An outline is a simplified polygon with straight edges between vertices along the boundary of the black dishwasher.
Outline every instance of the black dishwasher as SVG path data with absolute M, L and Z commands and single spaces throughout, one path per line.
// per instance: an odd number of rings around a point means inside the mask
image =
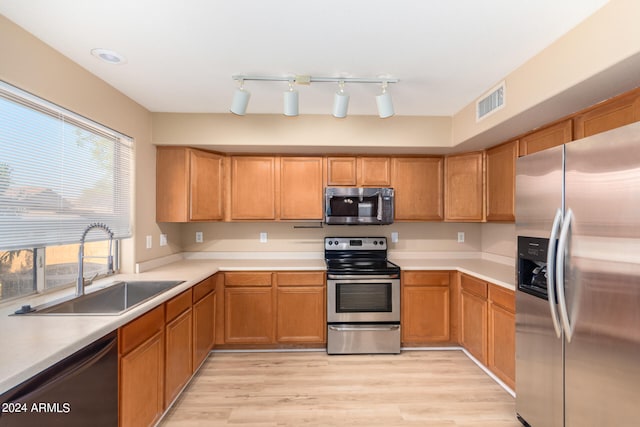
M 1 395 L 0 426 L 42 426 L 53 427 L 57 426 L 74 427 L 98 426 L 113 427 L 118 425 L 118 365 L 117 334 L 114 332 L 98 340 L 19 385 Z

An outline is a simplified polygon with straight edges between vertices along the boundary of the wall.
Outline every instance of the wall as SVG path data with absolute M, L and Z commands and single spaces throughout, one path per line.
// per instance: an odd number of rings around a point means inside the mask
M 387 236 L 390 250 L 438 252 L 465 251 L 481 251 L 481 224 L 473 223 L 397 223 L 386 226 L 325 226 L 321 228 L 293 228 L 297 225 L 317 226 L 318 223 L 185 223 L 181 231 L 182 245 L 185 251 L 193 252 L 200 251 L 223 251 L 238 252 L 243 251 L 310 252 L 323 253 L 323 237 L 328 236 Z M 195 243 L 195 231 L 204 232 L 204 243 Z M 259 243 L 259 232 L 268 232 L 268 243 Z M 392 231 L 399 232 L 399 243 L 390 244 Z M 465 243 L 457 243 L 457 231 L 465 231 Z
M 134 237 L 125 241 L 123 247 L 123 270 L 132 271 L 134 262 L 145 260 L 168 254 L 177 248 L 168 247 L 154 250 L 144 250 L 144 235 L 151 234 L 157 240 L 160 230 L 153 219 L 155 215 L 155 150 L 151 143 L 151 114 L 141 106 L 37 39 L 0 15 L 0 79 L 15 86 L 32 93 L 134 138 L 136 150 L 134 202 Z M 177 226 L 167 226 L 173 230 L 178 230 Z
M 486 223 L 481 225 L 481 232 L 480 236 L 481 242 L 481 251 L 487 253 L 513 258 L 516 258 L 516 233 L 515 224 L 509 223 L 504 224 L 500 223 Z

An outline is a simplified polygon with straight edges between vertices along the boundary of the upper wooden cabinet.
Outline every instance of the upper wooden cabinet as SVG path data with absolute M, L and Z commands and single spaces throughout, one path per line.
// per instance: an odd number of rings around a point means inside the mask
M 395 191 L 395 221 L 443 221 L 443 157 L 397 157 L 392 159 L 392 175 L 391 184 Z
M 640 90 L 639 88 L 599 104 L 575 116 L 574 121 L 574 139 L 578 139 L 606 131 L 635 122 L 640 120 Z
M 277 168 L 278 164 L 276 156 L 232 156 L 231 161 L 231 220 L 273 220 L 277 218 L 276 208 Z
M 156 222 L 214 221 L 223 219 L 223 167 L 224 157 L 210 152 L 183 147 L 157 147 L 156 156 Z
M 462 154 L 450 155 L 445 158 L 445 221 L 476 222 L 483 221 L 484 217 L 483 164 L 484 152 L 471 152 Z
M 280 220 L 323 220 L 323 162 L 321 157 L 280 157 Z
M 530 154 L 569 142 L 572 140 L 572 120 L 568 119 L 551 126 L 532 132 L 520 138 L 519 151 L 519 155 L 522 156 Z
M 388 157 L 327 157 L 327 186 L 358 186 L 381 187 L 387 187 L 391 185 L 391 159 Z
M 518 141 L 513 141 L 508 143 L 497 146 L 486 151 L 486 217 L 487 221 L 515 221 L 515 166 L 518 155 Z

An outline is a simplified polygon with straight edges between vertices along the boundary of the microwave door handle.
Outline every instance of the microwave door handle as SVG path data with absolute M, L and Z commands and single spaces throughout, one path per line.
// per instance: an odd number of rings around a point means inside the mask
M 377 220 L 380 221 L 382 220 L 382 192 L 380 191 L 378 191 L 378 197 L 377 216 Z

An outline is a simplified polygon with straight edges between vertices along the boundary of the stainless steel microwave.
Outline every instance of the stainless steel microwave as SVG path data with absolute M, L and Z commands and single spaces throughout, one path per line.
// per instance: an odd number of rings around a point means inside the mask
M 325 187 L 325 223 L 330 224 L 367 225 L 373 224 L 378 225 L 393 223 L 394 217 L 394 192 L 393 188 L 336 187 Z

